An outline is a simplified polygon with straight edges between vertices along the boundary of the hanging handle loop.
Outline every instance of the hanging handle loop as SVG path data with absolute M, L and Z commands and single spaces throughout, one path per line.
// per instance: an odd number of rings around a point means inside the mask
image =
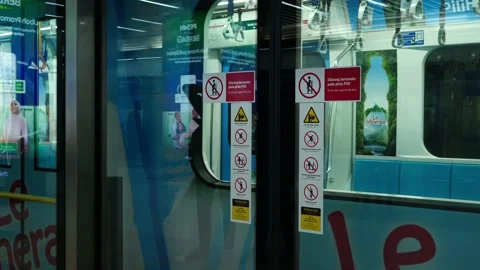
M 423 1 L 421 0 L 413 0 L 409 8 L 409 12 L 408 13 L 411 20 L 416 21 L 422 21 L 424 18 L 424 10 Z
M 398 27 L 395 31 L 394 35 L 392 39 L 392 47 L 397 48 L 402 48 L 404 43 L 402 33 L 401 35 L 400 30 Z
M 397 48 L 402 48 L 403 46 L 403 37 L 401 33 L 402 14 L 401 11 L 401 1 L 398 1 L 396 6 L 394 7 L 396 11 L 395 20 L 395 32 L 392 38 L 392 44 L 391 42 L 392 47 Z
M 472 4 L 472 8 L 474 12 L 478 15 L 480 15 L 480 0 L 473 0 Z
M 440 7 L 440 19 L 439 17 L 440 22 L 440 26 L 438 36 L 438 42 L 440 45 L 444 45 L 446 44 L 446 40 L 445 21 L 445 0 L 441 0 Z
M 326 36 L 322 36 L 319 42 L 318 48 L 320 53 L 322 54 L 326 54 L 328 51 L 328 43 L 326 38 L 324 37 Z
M 357 20 L 357 34 L 354 41 L 353 45 L 355 50 L 360 51 L 364 50 L 363 49 L 363 27 L 369 25 L 369 19 L 370 15 L 368 14 L 370 9 L 372 8 L 369 8 L 367 0 L 361 0 L 358 11 Z

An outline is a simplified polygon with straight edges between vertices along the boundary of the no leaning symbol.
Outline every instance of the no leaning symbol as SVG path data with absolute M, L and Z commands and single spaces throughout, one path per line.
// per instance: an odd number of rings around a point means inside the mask
M 304 74 L 300 79 L 298 83 L 298 89 L 300 93 L 304 98 L 311 99 L 316 97 L 320 92 L 321 86 L 321 82 L 319 76 L 314 73 L 309 72 L 309 73 Z
M 238 193 L 244 193 L 247 189 L 247 182 L 242 178 L 238 178 L 235 182 L 235 188 Z
M 205 86 L 205 94 L 212 100 L 216 100 L 220 98 L 222 96 L 223 92 L 223 83 L 221 79 L 215 76 L 208 79 Z
M 306 185 L 304 191 L 304 195 L 307 200 L 311 201 L 315 200 L 318 196 L 318 189 L 315 185 L 311 184 L 307 184 L 309 185 Z

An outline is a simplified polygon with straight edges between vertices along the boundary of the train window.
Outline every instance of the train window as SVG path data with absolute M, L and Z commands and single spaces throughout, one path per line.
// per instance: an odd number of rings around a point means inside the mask
M 427 57 L 425 65 L 425 88 L 424 111 L 424 145 L 430 153 L 438 157 L 447 158 L 480 159 L 480 47 L 476 45 L 441 48 L 434 51 Z
M 233 8 L 229 5 L 229 1 L 220 1 L 213 11 L 210 18 L 207 43 L 209 52 L 208 54 L 209 58 L 205 67 L 207 73 L 224 72 L 251 71 L 256 69 L 256 53 L 257 49 L 256 42 L 256 36 L 257 12 L 255 4 L 250 6 L 246 4 L 251 2 L 233 1 Z M 204 104 L 203 156 L 205 161 L 209 168 L 211 173 L 219 180 L 225 182 L 230 182 L 230 167 L 231 163 L 230 156 L 230 106 L 227 104 Z M 255 132 L 257 114 L 255 103 L 252 107 L 253 120 L 252 118 L 252 183 L 256 183 L 256 136 Z

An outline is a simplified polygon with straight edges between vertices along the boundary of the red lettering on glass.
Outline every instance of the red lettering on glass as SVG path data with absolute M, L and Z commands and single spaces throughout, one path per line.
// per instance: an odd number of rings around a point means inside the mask
M 436 250 L 436 246 L 433 238 L 429 232 L 420 226 L 414 225 L 403 225 L 392 231 L 387 238 L 384 245 L 384 261 L 386 270 L 400 270 L 400 266 L 415 265 L 424 263 L 430 260 L 435 256 Z M 419 250 L 410 252 L 399 253 L 397 252 L 398 246 L 402 240 L 407 238 L 413 238 L 418 241 L 421 247 Z
M 342 212 L 338 211 L 331 213 L 328 217 L 329 222 L 332 229 L 336 244 L 340 263 L 342 270 L 354 270 L 355 268 L 351 247 L 346 225 L 345 218 Z
M 50 265 L 56 266 L 56 225 L 50 225 L 43 229 L 35 229 L 27 233 L 21 233 L 17 234 L 12 243 L 7 238 L 0 238 L 0 252 L 6 253 L 7 256 L 3 262 L 9 262 L 6 264 L 9 270 L 13 270 L 16 269 L 15 265 L 20 269 L 32 269 L 34 265 L 37 270 L 42 268 L 38 249 L 39 242 L 45 242 L 44 255 L 45 258 Z M 17 221 L 26 220 L 29 216 L 29 211 L 25 206 L 24 210 L 20 207 L 24 202 L 20 200 L 9 199 L 10 213 L 0 217 L 0 227 L 11 224 L 13 220 L 12 215 Z M 18 192 L 17 189 L 21 189 L 25 195 L 27 192 L 27 187 L 19 180 L 15 180 L 10 187 L 10 192 Z M 33 256 L 33 264 L 31 259 L 28 259 L 30 254 Z M 4 269 L 0 262 L 0 270 Z
M 29 215 L 29 211 L 25 206 L 25 208 L 22 214 L 21 207 L 23 205 L 24 205 L 24 202 L 20 200 L 14 199 L 10 199 L 10 206 L 11 212 L 15 218 L 16 219 L 20 221 L 21 220 L 25 220 Z M 17 180 L 12 183 L 12 184 L 10 188 L 10 192 L 15 193 L 19 193 L 28 194 L 27 189 L 24 183 L 23 184 L 21 180 Z M 19 192 L 16 190 L 20 188 Z M 18 204 L 20 207 L 17 207 Z
M 425 229 L 417 225 L 403 225 L 393 230 L 388 236 L 384 245 L 384 264 L 386 270 L 400 270 L 400 266 L 413 265 L 421 264 L 429 261 L 435 256 L 436 250 L 435 241 L 429 232 Z M 328 216 L 328 219 L 333 232 L 341 267 L 341 270 L 355 270 L 355 264 L 345 219 L 343 213 L 339 211 L 335 211 Z M 415 238 L 420 244 L 420 250 L 410 252 L 398 253 L 397 250 L 399 243 L 405 238 Z

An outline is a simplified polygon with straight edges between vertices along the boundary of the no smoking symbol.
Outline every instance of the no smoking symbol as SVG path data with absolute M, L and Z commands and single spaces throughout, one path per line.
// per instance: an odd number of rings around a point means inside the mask
M 304 195 L 307 200 L 311 201 L 315 200 L 318 196 L 318 189 L 315 185 L 311 184 L 307 184 L 309 185 L 306 185 L 304 191 Z
M 220 98 L 222 96 L 223 92 L 223 83 L 220 78 L 214 76 L 208 79 L 205 85 L 205 94 L 212 100 L 216 100 Z
M 235 165 L 239 168 L 244 168 L 247 164 L 247 159 L 246 155 L 242 153 L 237 153 L 235 157 Z
M 305 98 L 310 99 L 314 98 L 319 94 L 321 87 L 321 82 L 319 76 L 314 73 L 309 72 L 309 73 L 304 74 L 299 81 L 298 88 L 299 91 L 301 95 Z
M 247 140 L 247 133 L 244 129 L 240 129 L 235 132 L 235 141 L 240 144 L 244 144 Z
M 242 178 L 238 178 L 235 182 L 235 188 L 238 193 L 244 193 L 247 189 L 247 184 L 246 180 Z
M 311 174 L 315 173 L 318 169 L 318 162 L 315 158 L 311 157 L 309 157 L 305 159 L 304 164 L 304 168 L 306 172 Z
M 313 147 L 317 146 L 318 142 L 319 142 L 319 138 L 317 133 L 313 131 L 309 131 L 305 133 L 304 140 L 305 144 L 309 147 Z

